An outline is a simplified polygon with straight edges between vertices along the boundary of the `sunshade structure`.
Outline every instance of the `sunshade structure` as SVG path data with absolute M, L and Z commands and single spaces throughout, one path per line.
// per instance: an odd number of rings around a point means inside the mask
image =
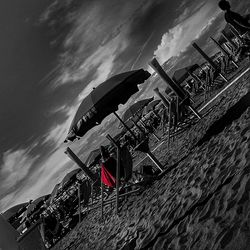
M 172 78 L 175 82 L 179 84 L 186 80 L 190 75 L 190 73 L 194 72 L 198 67 L 199 69 L 199 65 L 198 64 L 194 64 L 194 65 L 189 66 L 179 69 L 175 71 Z
M 143 113 L 147 114 L 148 113 L 151 111 L 153 111 L 157 105 L 162 101 L 158 99 L 156 100 L 154 100 L 149 103 L 144 109 Z
M 137 85 L 142 83 L 150 77 L 150 73 L 142 69 L 138 69 L 140 70 L 131 71 L 119 74 L 112 77 L 104 82 L 94 89 L 92 91 L 82 102 L 79 107 L 77 111 L 70 127 L 69 132 L 67 136 L 66 141 L 74 141 L 77 137 L 81 137 L 92 128 L 97 125 L 101 123 L 104 118 L 110 114 L 115 112 L 118 108 L 118 104 L 125 104 L 130 97 L 139 90 Z
M 88 156 L 85 162 L 86 167 L 87 166 L 91 166 L 90 165 L 98 163 L 98 162 L 101 158 L 101 153 L 99 148 L 96 149 L 91 151 Z M 103 146 L 107 149 L 108 149 L 109 145 L 105 145 L 107 146 Z
M 7 220 L 11 217 L 17 213 L 18 213 L 18 211 L 28 205 L 28 202 L 24 202 L 26 203 L 22 203 L 14 206 L 5 211 L 5 212 L 1 215 Z
M 76 176 L 81 170 L 82 169 L 79 168 L 75 169 L 70 172 L 66 174 L 61 182 L 61 187 L 63 187 L 70 181 L 76 178 Z
M 134 124 L 130 121 L 129 120 L 133 117 L 135 122 L 139 120 L 142 114 L 144 107 L 148 105 L 154 98 L 155 97 L 151 97 L 151 98 L 141 100 L 128 107 L 126 111 L 124 113 L 122 117 L 122 120 L 130 127 L 134 126 L 132 125 Z M 120 127 L 124 126 L 123 125 L 121 122 Z

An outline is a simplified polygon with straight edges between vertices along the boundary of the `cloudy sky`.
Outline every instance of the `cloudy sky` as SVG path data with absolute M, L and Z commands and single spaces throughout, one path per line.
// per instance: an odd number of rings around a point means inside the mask
M 128 70 L 140 68 L 149 69 L 148 62 L 155 56 L 162 64 L 169 59 L 170 66 L 184 66 L 202 59 L 193 50 L 190 45 L 195 39 L 209 54 L 213 53 L 215 48 L 209 39 L 210 34 L 216 37 L 225 24 L 223 17 L 217 6 L 217 0 L 204 1 L 200 0 L 84 0 L 9 0 L 0 2 L 0 21 L 1 29 L 0 50 L 1 54 L 0 61 L 1 77 L 0 94 L 1 98 L 0 114 L 1 118 L 0 141 L 0 212 L 14 205 L 51 192 L 55 184 L 59 182 L 65 174 L 76 167 L 67 157 L 64 153 L 65 147 L 63 143 L 71 121 L 82 99 L 96 86 L 112 75 Z M 100 142 L 105 141 L 105 130 L 110 129 L 110 125 L 114 126 L 114 121 L 108 117 L 100 126 L 93 129 L 81 140 L 70 147 L 84 160 L 91 149 L 99 146 Z M 131 98 L 131 102 L 140 95 L 140 98 L 152 96 L 152 89 L 155 85 L 153 79 L 143 87 L 140 93 Z M 234 9 L 238 10 L 243 14 L 250 11 L 248 1 L 234 0 L 232 4 Z

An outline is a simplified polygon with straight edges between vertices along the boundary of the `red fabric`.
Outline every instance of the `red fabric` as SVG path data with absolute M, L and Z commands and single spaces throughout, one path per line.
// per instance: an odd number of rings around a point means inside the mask
M 115 187 L 116 182 L 115 178 L 105 166 L 104 162 L 101 167 L 101 177 L 102 183 L 103 183 L 108 186 L 111 187 Z

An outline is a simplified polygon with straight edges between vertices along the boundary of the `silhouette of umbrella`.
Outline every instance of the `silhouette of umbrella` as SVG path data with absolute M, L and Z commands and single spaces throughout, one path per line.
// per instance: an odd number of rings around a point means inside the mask
M 180 84 L 181 83 L 188 77 L 189 77 L 190 73 L 194 72 L 198 67 L 199 69 L 199 65 L 197 64 L 195 64 L 193 65 L 179 69 L 174 72 L 172 79 L 178 83 Z
M 157 105 L 162 101 L 158 99 L 156 100 L 155 100 L 151 102 L 144 108 L 144 112 L 142 113 L 147 113 L 145 114 L 149 113 L 149 112 L 154 110 Z
M 78 137 L 81 137 L 92 128 L 97 125 L 101 123 L 104 118 L 110 114 L 113 113 L 118 117 L 115 111 L 117 110 L 119 104 L 125 104 L 130 97 L 139 90 L 137 84 L 140 84 L 150 77 L 150 73 L 142 69 L 138 69 L 140 70 L 131 71 L 119 74 L 112 77 L 104 82 L 94 89 L 92 91 L 82 102 L 79 107 L 77 111 L 70 127 L 69 132 L 65 141 L 72 141 Z
M 71 180 L 76 177 L 76 176 L 81 170 L 82 169 L 79 168 L 75 169 L 70 172 L 66 174 L 61 182 L 61 186 L 63 187 Z
M 141 100 L 135 103 L 128 108 L 123 115 L 122 118 L 124 122 L 127 122 L 130 118 L 135 117 L 135 121 L 139 120 L 142 114 L 142 112 L 145 106 L 146 106 L 155 98 L 153 97 L 150 98 Z M 120 124 L 121 126 L 123 125 L 121 124 Z
M 98 161 L 101 157 L 100 149 L 98 148 L 96 149 L 91 151 L 88 156 L 85 162 L 85 165 L 88 166 L 92 164 L 94 162 Z

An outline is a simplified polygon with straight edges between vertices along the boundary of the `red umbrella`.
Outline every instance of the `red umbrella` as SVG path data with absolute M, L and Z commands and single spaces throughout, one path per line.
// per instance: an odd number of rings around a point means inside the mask
M 139 90 L 137 84 L 140 84 L 150 77 L 150 73 L 142 69 L 139 70 L 131 71 L 116 75 L 107 80 L 94 89 L 92 91 L 82 102 L 79 107 L 76 113 L 71 125 L 65 143 L 69 140 L 72 141 L 78 137 L 81 137 L 92 128 L 97 125 L 101 123 L 104 118 L 110 114 L 115 112 L 118 108 L 118 104 L 125 104 L 130 97 Z

